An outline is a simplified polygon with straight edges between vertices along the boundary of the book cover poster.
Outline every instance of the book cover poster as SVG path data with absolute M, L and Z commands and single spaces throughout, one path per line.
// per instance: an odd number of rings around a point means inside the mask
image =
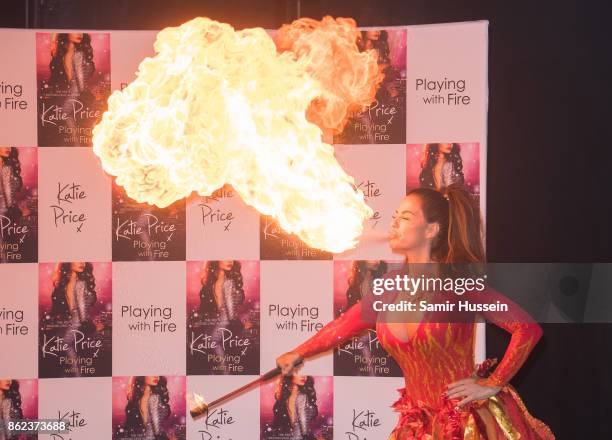
M 107 106 L 106 102 L 110 92 L 110 34 L 97 32 L 92 33 L 75 32 L 71 33 L 36 33 L 36 64 L 38 91 L 38 144 L 42 147 L 92 147 L 92 128 L 99 122 Z

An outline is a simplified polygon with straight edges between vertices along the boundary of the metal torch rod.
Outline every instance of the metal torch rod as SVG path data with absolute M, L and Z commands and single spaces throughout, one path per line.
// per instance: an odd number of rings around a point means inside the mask
M 281 374 L 281 368 L 279 367 L 273 369 L 256 379 L 224 395 L 207 404 L 203 403 L 198 404 L 190 409 L 190 414 L 194 419 L 202 415 L 211 408 L 229 400 L 250 388 L 256 386 L 273 378 Z M 304 361 L 300 359 L 294 366 L 294 368 L 300 366 Z

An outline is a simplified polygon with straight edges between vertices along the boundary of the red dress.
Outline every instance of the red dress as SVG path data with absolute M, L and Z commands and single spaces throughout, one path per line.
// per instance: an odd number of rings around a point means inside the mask
M 399 414 L 399 422 L 387 440 L 458 440 L 462 439 L 479 440 L 528 440 L 555 439 L 547 425 L 531 416 L 515 390 L 508 382 L 520 368 L 541 336 L 543 331 L 520 307 L 493 291 L 487 290 L 485 295 L 462 298 L 476 303 L 482 297 L 494 303 L 496 299 L 501 299 L 510 305 L 510 312 L 482 312 L 485 318 L 512 334 L 510 343 L 502 360 L 490 376 L 479 380 L 480 384 L 503 387 L 498 393 L 490 398 L 471 402 L 459 409 L 455 408 L 460 399 L 449 399 L 444 395 L 448 384 L 463 379 L 472 377 L 477 367 L 474 358 L 475 334 L 476 325 L 474 320 L 457 322 L 450 319 L 439 319 L 442 312 L 426 312 L 420 322 L 406 340 L 398 338 L 393 332 L 396 324 L 392 326 L 380 320 L 380 315 L 370 319 L 363 313 L 366 307 L 371 308 L 373 298 L 367 298 L 356 304 L 340 317 L 326 325 L 322 330 L 294 350 L 305 358 L 326 351 L 369 328 L 375 328 L 382 345 L 397 362 L 404 374 L 405 388 L 399 390 L 401 396 L 392 406 Z

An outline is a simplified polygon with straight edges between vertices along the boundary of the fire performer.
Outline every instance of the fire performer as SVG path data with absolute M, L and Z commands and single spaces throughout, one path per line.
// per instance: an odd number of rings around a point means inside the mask
M 399 420 L 388 440 L 437 439 L 554 439 L 554 435 L 545 424 L 531 416 L 509 381 L 523 364 L 542 333 L 541 328 L 514 302 L 509 312 L 485 312 L 484 317 L 512 334 L 511 341 L 503 358 L 491 375 L 485 378 L 474 362 L 475 330 L 475 313 L 472 322 L 432 322 L 427 314 L 415 315 L 401 323 L 391 321 L 390 317 L 380 313 L 372 319 L 367 318 L 368 309 L 372 309 L 372 295 L 369 295 L 304 343 L 277 359 L 277 364 L 285 375 L 291 374 L 299 360 L 326 351 L 369 328 L 376 328 L 381 345 L 394 357 L 404 374 L 405 386 L 393 407 L 399 414 Z M 442 272 L 446 263 L 480 263 L 485 260 L 481 234 L 481 221 L 478 207 L 467 191 L 458 185 L 450 185 L 444 193 L 425 188 L 414 189 L 401 201 L 393 219 L 389 236 L 389 244 L 394 253 L 405 255 L 406 263 L 400 273 L 411 273 L 411 265 L 425 263 Z M 489 300 L 496 293 L 487 292 Z M 484 366 L 491 366 L 491 361 L 485 361 Z

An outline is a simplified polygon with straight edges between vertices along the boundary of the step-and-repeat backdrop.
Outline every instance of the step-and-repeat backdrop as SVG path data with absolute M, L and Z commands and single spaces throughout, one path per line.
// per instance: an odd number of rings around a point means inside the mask
M 245 205 L 229 186 L 208 197 L 194 196 L 163 209 L 135 203 L 105 174 L 91 148 L 91 132 L 103 112 L 110 92 L 125 87 L 134 77 L 138 64 L 152 53 L 156 32 L 128 31 L 64 31 L 0 29 L 0 231 L 0 384 L 3 420 L 26 418 L 66 420 L 71 432 L 39 438 L 68 439 L 302 439 L 383 439 L 392 429 L 397 419 L 390 407 L 403 383 L 400 369 L 379 345 L 375 331 L 368 331 L 330 353 L 307 362 L 296 379 L 273 380 L 209 412 L 206 417 L 193 422 L 188 414 L 187 393 L 194 390 L 211 401 L 274 367 L 276 356 L 298 345 L 361 298 L 371 277 L 381 275 L 400 264 L 384 243 L 367 242 L 344 254 L 331 254 L 306 247 L 299 239 L 282 231 L 275 222 Z M 351 118 L 343 132 L 333 137 L 337 159 L 363 191 L 375 213 L 366 228 L 385 231 L 398 201 L 413 187 L 441 187 L 463 180 L 485 210 L 487 91 L 487 22 L 363 29 L 359 48 L 376 50 L 386 77 L 369 109 Z M 300 406 L 301 434 L 289 423 Z M 298 384 L 299 395 L 292 394 L 293 380 Z M 14 438 L 2 431 L 0 438 Z

